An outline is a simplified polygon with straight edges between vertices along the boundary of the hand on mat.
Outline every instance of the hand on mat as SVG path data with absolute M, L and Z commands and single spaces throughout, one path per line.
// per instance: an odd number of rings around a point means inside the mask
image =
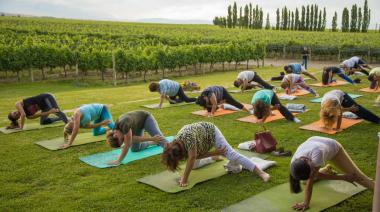
M 212 158 L 212 160 L 216 161 L 220 161 L 224 159 L 218 155 L 219 156 L 214 156 L 210 157 Z
M 216 149 L 215 152 L 216 155 L 224 155 L 227 151 L 226 147 L 224 145 L 224 147 Z
M 65 143 L 61 145 L 60 148 L 61 149 L 65 149 L 70 147 L 71 146 L 67 143 Z
M 309 207 L 308 205 L 303 202 L 299 203 L 296 203 L 292 208 L 298 211 L 304 211 L 308 209 Z
M 119 160 L 113 160 L 115 161 L 110 161 L 106 164 L 111 165 L 117 166 L 121 164 L 120 163 Z
M 159 143 L 157 142 L 161 141 L 165 139 L 165 137 L 160 135 L 156 135 L 152 137 L 152 141 L 156 143 Z
M 178 183 L 180 187 L 187 187 L 188 186 L 188 182 L 183 180 L 183 177 L 181 177 Z
M 59 109 L 55 108 L 52 108 L 52 110 L 51 108 L 49 112 L 51 113 L 55 113 L 59 112 Z
M 353 112 L 357 112 L 359 109 L 360 108 L 356 105 L 354 105 L 350 107 L 349 110 L 349 111 Z

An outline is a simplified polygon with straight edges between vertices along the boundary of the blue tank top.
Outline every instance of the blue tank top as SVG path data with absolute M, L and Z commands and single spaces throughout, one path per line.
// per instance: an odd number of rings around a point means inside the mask
M 85 104 L 87 105 L 82 105 L 79 109 L 82 114 L 82 117 L 80 122 L 80 126 L 83 127 L 84 127 L 91 122 L 96 120 L 100 118 L 102 110 L 104 106 L 103 104 Z

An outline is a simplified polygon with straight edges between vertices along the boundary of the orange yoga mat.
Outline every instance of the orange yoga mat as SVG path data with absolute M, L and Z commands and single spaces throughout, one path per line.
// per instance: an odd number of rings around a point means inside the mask
M 368 87 L 366 88 L 360 89 L 360 91 L 371 93 L 380 93 L 380 88 L 376 90 L 375 89 L 371 89 Z
M 348 84 L 348 82 L 338 80 L 334 83 L 332 83 L 328 85 L 324 85 L 321 83 L 310 84 L 310 85 L 320 87 L 331 87 L 335 86 L 344 85 Z
M 309 94 L 311 92 L 306 91 L 308 90 L 301 89 L 297 89 L 295 93 L 289 94 L 291 96 L 300 96 Z M 278 96 L 286 95 L 285 94 L 285 93 L 279 93 Z
M 264 123 L 266 123 L 282 119 L 286 119 L 285 118 L 278 110 L 273 110 L 275 111 L 272 111 L 274 115 L 269 116 L 265 121 Z M 258 123 L 258 119 L 254 115 L 250 115 L 242 118 L 237 119 L 238 121 L 252 123 Z M 294 115 L 300 114 L 298 113 L 291 113 Z M 304 111 L 307 112 L 307 111 L 308 110 Z
M 313 131 L 329 134 L 334 134 L 338 133 L 338 131 L 330 129 L 327 129 L 323 127 L 323 124 L 321 120 L 302 126 L 299 128 L 301 129 Z M 363 121 L 362 119 L 349 119 L 343 118 L 342 120 L 341 129 L 343 130 L 348 128 Z
M 228 110 L 227 110 L 220 108 L 214 113 L 214 117 L 219 116 L 227 115 L 230 114 L 235 113 L 240 111 Z M 192 112 L 192 114 L 197 115 L 203 116 L 207 117 L 208 115 L 208 111 L 206 110 L 200 110 L 198 111 Z

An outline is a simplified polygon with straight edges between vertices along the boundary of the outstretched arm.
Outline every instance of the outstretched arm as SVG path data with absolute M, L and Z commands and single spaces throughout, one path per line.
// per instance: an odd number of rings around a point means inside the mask
M 318 79 L 311 73 L 307 71 L 306 71 L 301 72 L 305 75 L 306 75 L 317 81 Z
M 216 111 L 218 107 L 217 100 L 215 94 L 212 94 L 211 99 L 210 97 L 210 102 L 212 106 L 211 112 L 211 116 L 212 114 L 213 116 Z
M 192 170 L 197 157 L 197 151 L 196 147 L 188 151 L 188 159 L 187 161 L 185 170 L 183 175 L 180 180 L 179 185 L 179 186 L 184 187 L 186 187 L 188 184 L 188 180 L 190 173 Z
M 126 156 L 128 152 L 132 142 L 132 130 L 128 130 L 130 131 L 125 135 L 124 135 L 123 139 L 124 147 L 123 145 L 121 153 L 118 158 L 118 159 L 114 161 L 111 161 L 107 164 L 112 165 L 119 165 Z
M 241 87 L 242 92 L 245 91 L 248 85 L 248 80 L 246 79 L 243 80 L 243 85 Z
M 20 129 L 23 129 L 25 121 L 26 115 L 22 105 L 22 102 L 20 101 L 18 102 L 17 102 L 15 106 L 16 106 L 16 108 L 20 113 Z
M 74 141 L 78 133 L 80 125 L 80 119 L 81 115 L 80 112 L 76 112 L 74 113 L 73 122 L 74 122 L 73 125 L 73 129 L 70 137 L 68 143 L 63 144 L 61 147 L 63 149 L 70 147 Z
M 293 209 L 297 210 L 301 210 L 303 211 L 308 209 L 309 207 L 312 195 L 313 185 L 315 176 L 318 174 L 319 167 L 318 169 L 313 169 L 308 180 L 307 179 L 305 190 L 304 198 L 304 202 L 298 203 L 293 206 Z

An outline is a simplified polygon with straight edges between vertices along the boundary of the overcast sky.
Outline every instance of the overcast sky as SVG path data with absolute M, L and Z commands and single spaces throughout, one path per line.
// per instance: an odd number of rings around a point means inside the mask
M 182 20 L 202 20 L 211 21 L 216 16 L 225 16 L 228 5 L 235 1 L 211 0 L 0 0 L 0 11 L 3 12 L 27 14 L 41 16 L 50 16 L 66 18 L 109 20 L 134 20 L 158 18 Z M 269 12 L 272 26 L 274 24 L 275 16 L 275 10 L 279 7 L 286 6 L 292 10 L 301 5 L 312 4 L 318 4 L 320 8 L 326 7 L 328 16 L 328 22 L 327 26 L 329 27 L 334 11 L 338 11 L 338 23 L 340 23 L 341 13 L 344 7 L 350 7 L 356 3 L 363 8 L 364 0 L 304 0 L 290 0 L 286 1 L 282 0 L 262 0 L 256 1 L 240 0 L 236 1 L 239 6 L 250 2 L 259 4 L 263 9 L 265 14 Z M 368 0 L 369 6 L 372 10 L 371 19 L 371 26 L 374 27 L 376 23 L 380 23 L 380 0 Z

